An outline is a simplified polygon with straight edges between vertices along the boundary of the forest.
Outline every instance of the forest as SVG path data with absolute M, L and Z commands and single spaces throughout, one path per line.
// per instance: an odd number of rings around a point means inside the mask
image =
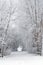
M 12 52 L 13 51 L 17 51 L 17 49 L 19 46 L 22 47 L 22 51 L 27 51 L 29 53 L 38 54 L 42 55 L 43 53 L 43 0 L 0 0 L 0 54 L 2 51 L 2 57 L 4 53 L 6 56 L 7 52 L 8 54 Z

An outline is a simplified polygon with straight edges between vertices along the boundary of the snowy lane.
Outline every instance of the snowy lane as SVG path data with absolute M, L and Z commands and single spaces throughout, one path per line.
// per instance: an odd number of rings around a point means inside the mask
M 27 52 L 23 52 L 25 51 L 21 52 L 13 52 L 9 55 L 5 56 L 7 58 L 24 58 L 32 56 L 37 56 L 37 54 L 30 54 Z
M 0 57 L 0 59 L 4 60 L 2 59 L 7 59 L 14 60 L 12 59 L 17 60 L 27 60 L 27 59 L 39 56 L 40 58 L 40 55 L 34 54 L 30 54 L 26 52 L 22 51 L 24 52 L 13 52 L 9 55 L 2 57 L 4 58 Z
M 43 57 L 41 56 L 36 55 L 36 56 L 32 54 L 27 54 L 27 52 L 14 52 L 12 53 L 11 54 L 11 55 L 6 56 L 2 57 L 4 58 L 0 57 L 0 64 L 3 65 L 30 65 L 28 64 L 32 65 L 36 65 L 34 64 L 41 65 L 43 62 Z M 39 64 L 39 62 L 40 62 L 40 63 Z

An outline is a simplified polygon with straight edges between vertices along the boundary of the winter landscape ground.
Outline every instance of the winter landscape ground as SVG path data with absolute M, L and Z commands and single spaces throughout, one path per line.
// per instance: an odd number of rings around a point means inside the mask
M 3 65 L 42 65 L 43 63 L 43 57 L 38 55 L 29 54 L 26 52 L 12 52 L 11 55 L 7 56 L 2 57 L 4 58 L 0 57 L 0 64 Z

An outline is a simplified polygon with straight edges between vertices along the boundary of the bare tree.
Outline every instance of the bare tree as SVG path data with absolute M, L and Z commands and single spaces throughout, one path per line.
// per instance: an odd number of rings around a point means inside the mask
M 6 45 L 7 38 L 5 37 L 7 37 L 7 33 L 9 28 L 10 20 L 11 22 L 11 17 L 14 13 L 16 9 L 17 8 L 12 6 L 12 2 L 10 0 L 10 6 L 8 10 L 8 13 L 6 10 L 7 14 L 7 15 L 5 19 L 7 20 L 7 24 L 5 20 L 6 26 L 7 27 L 5 27 L 3 32 L 4 32 L 2 39 L 2 44 L 1 42 L 2 46 L 2 58 L 4 54 L 4 48 Z M 2 6 L 2 9 L 4 4 L 5 6 L 5 1 Z M 1 17 L 1 22 L 3 20 Z M 15 20 L 14 19 L 14 21 L 15 21 Z
M 39 3 L 40 4 L 39 0 L 37 1 L 38 0 L 34 0 L 34 5 L 33 5 L 31 0 L 27 0 L 26 3 L 26 5 L 29 7 L 27 9 L 30 16 L 31 21 L 34 22 L 35 26 L 33 30 L 33 48 L 37 48 L 37 49 L 36 53 L 41 55 L 42 51 L 41 53 L 42 47 L 42 26 L 41 28 L 42 22 L 41 24 L 42 20 L 42 14 L 39 13 L 41 12 L 40 9 Z M 37 12 L 37 7 L 38 7 L 38 11 Z M 37 5 L 38 2 L 38 6 Z M 33 26 L 34 26 L 34 25 L 33 24 Z

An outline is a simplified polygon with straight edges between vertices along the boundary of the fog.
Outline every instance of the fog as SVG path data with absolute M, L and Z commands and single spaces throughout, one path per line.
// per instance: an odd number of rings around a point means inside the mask
M 28 1 L 28 0 L 0 0 L 0 28 L 2 27 L 3 29 L 2 31 L 0 31 L 0 38 L 3 38 L 4 35 L 5 35 L 5 31 L 7 29 L 7 34 L 6 34 L 6 37 L 4 38 L 5 41 L 4 42 L 6 43 L 7 46 L 10 46 L 10 49 L 12 49 L 12 51 L 17 51 L 17 49 L 19 46 L 22 46 L 23 47 L 23 51 L 28 51 L 29 53 L 35 53 L 37 51 L 37 48 L 35 47 L 33 48 L 33 42 L 34 42 L 33 37 L 34 36 L 33 31 L 34 31 L 36 24 L 35 24 L 35 21 L 33 21 L 33 19 L 35 20 L 35 2 L 34 2 L 35 0 L 32 0 L 31 1 L 30 0 Z M 36 13 L 37 14 L 37 21 L 39 25 L 41 20 L 41 15 L 43 10 L 42 9 L 43 9 L 43 0 L 39 0 L 39 2 L 36 0 L 36 2 L 37 4 L 36 4 L 36 12 L 38 12 Z M 8 29 L 7 29 L 7 25 L 10 25 L 8 26 Z M 9 24 L 8 24 L 8 21 L 10 21 Z M 2 33 L 2 36 L 1 36 Z M 31 12 L 29 13 L 29 12 Z M 31 13 L 31 14 L 30 13 Z M 34 18 L 33 18 L 34 17 Z M 38 28 L 39 29 L 39 28 Z M 3 41 L 3 40 L 2 41 Z

